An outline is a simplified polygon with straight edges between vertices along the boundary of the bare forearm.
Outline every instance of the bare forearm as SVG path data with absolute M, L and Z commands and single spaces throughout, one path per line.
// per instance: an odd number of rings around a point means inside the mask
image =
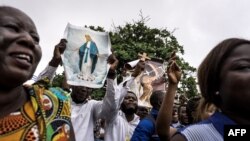
M 62 58 L 57 58 L 53 57 L 49 63 L 49 66 L 56 67 L 58 67 L 62 60 L 60 59 Z
M 168 87 L 167 93 L 164 99 L 158 114 L 157 121 L 156 120 L 157 128 L 157 132 L 160 138 L 166 140 L 168 140 L 169 139 L 171 135 L 170 134 L 170 126 L 172 118 L 172 112 L 174 101 L 175 94 L 177 89 L 177 84 L 174 84 L 170 83 Z

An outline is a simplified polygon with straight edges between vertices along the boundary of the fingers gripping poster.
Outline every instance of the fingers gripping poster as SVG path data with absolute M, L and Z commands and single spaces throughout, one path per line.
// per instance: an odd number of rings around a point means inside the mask
M 107 59 L 111 52 L 111 46 L 109 34 L 105 32 L 99 32 L 86 28 L 69 24 L 68 24 L 65 30 L 64 36 L 67 40 L 67 46 L 62 56 L 63 64 L 65 71 L 68 85 L 84 86 L 94 88 L 101 88 L 105 81 L 109 67 L 107 63 Z

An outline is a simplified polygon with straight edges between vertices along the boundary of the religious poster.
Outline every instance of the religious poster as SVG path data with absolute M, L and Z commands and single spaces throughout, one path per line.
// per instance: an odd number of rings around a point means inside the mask
M 145 69 L 144 74 L 146 74 L 151 77 L 153 77 L 152 85 L 153 89 L 153 91 L 160 90 L 165 91 L 165 77 L 163 76 L 165 72 L 166 67 L 167 67 L 163 61 L 158 59 L 152 58 L 152 59 L 147 61 L 145 65 Z M 146 80 L 142 78 L 142 82 Z
M 127 76 L 132 73 L 132 72 L 139 60 L 145 61 L 145 68 L 143 73 L 136 77 L 130 87 L 130 91 L 134 92 L 138 98 L 139 99 L 138 104 L 139 106 L 148 107 L 152 107 L 150 104 L 149 100 L 151 95 L 153 91 L 161 90 L 162 91 L 166 91 L 165 88 L 165 77 L 164 75 L 166 67 L 165 63 L 161 60 L 153 58 L 150 58 L 146 56 L 146 53 L 141 54 L 138 55 L 142 58 L 126 63 L 124 66 L 127 71 L 126 77 Z
M 143 87 L 143 93 L 139 98 L 139 105 L 143 106 L 150 107 L 150 97 L 153 91 L 161 90 L 162 91 L 166 91 L 165 88 L 165 77 L 164 75 L 166 67 L 163 62 L 162 60 L 151 58 L 151 59 L 146 61 L 145 64 L 145 68 L 144 73 L 141 77 L 141 83 Z
M 111 46 L 109 34 L 106 32 L 99 32 L 86 28 L 69 24 L 68 24 L 65 30 L 64 36 L 67 40 L 67 46 L 62 57 L 64 68 L 66 73 L 67 83 L 71 85 L 91 87 L 92 88 L 101 88 L 105 81 L 108 72 L 109 66 L 107 63 L 107 59 L 111 52 Z

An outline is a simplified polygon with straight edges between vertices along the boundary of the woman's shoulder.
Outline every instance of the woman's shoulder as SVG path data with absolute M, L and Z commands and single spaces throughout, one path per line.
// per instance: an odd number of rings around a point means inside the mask
M 70 99 L 70 94 L 66 91 L 59 87 L 52 87 L 51 83 L 50 85 L 50 80 L 48 78 L 44 78 L 40 80 L 33 84 L 32 87 L 29 88 L 29 91 L 31 91 L 31 95 L 38 96 L 42 97 L 41 96 L 45 95 L 49 97 L 53 97 L 53 99 L 58 99 L 60 101 L 66 101 Z
M 56 138 L 57 136 L 61 136 L 61 131 L 65 131 L 65 132 L 70 133 L 68 131 L 71 128 L 71 123 L 70 119 L 71 113 L 70 111 L 71 107 L 69 95 L 70 94 L 60 88 L 55 87 L 51 87 L 51 85 L 49 85 L 49 81 L 45 80 L 40 80 L 29 87 L 27 89 L 29 96 L 29 101 L 30 103 L 28 109 L 32 109 L 34 110 L 30 110 L 35 112 L 35 120 L 37 120 L 37 123 L 44 123 L 46 124 L 42 124 L 39 128 L 39 130 L 44 129 L 50 129 L 48 130 L 43 130 L 44 134 L 48 135 L 45 140 L 52 140 L 52 138 Z M 68 136 L 65 133 L 64 137 Z
M 198 123 L 187 126 L 185 128 L 179 129 L 177 133 L 180 134 L 181 134 L 188 140 L 223 140 L 223 136 L 218 128 L 217 126 L 216 128 L 214 121 L 214 117 L 211 118 L 207 120 L 202 121 Z
M 32 85 L 32 87 L 29 87 L 28 90 L 29 95 L 32 103 L 32 105 L 39 107 L 39 108 L 42 112 L 46 114 L 47 117 L 54 115 L 52 114 L 59 115 L 62 113 L 70 117 L 70 94 L 62 89 L 58 87 L 51 87 L 50 83 L 49 85 L 49 80 L 45 79 L 42 79 Z

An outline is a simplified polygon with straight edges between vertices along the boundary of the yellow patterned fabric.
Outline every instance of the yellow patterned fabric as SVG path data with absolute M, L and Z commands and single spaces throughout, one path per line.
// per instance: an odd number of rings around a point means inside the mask
M 19 111 L 12 113 L 4 118 L 0 119 L 0 141 L 7 141 L 11 140 L 16 141 L 24 140 L 31 141 L 39 140 L 54 141 L 65 141 L 69 140 L 70 132 L 71 128 L 70 115 L 70 107 L 69 94 L 59 88 L 49 87 L 48 85 L 49 83 L 48 78 L 40 81 L 35 84 L 30 88 L 28 88 L 28 91 L 30 98 Z

